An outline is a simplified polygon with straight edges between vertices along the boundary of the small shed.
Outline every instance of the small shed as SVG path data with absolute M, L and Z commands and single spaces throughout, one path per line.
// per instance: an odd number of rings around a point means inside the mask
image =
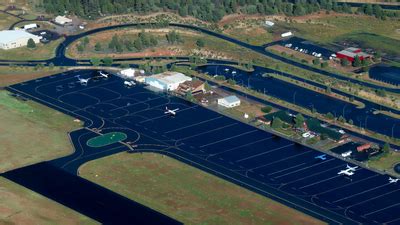
M 33 24 L 27 24 L 23 26 L 23 29 L 26 30 L 33 29 L 38 27 L 36 23 L 31 23 Z
M 289 31 L 289 32 L 282 33 L 281 36 L 281 37 L 285 38 L 286 37 L 292 36 L 293 34 L 293 33 Z

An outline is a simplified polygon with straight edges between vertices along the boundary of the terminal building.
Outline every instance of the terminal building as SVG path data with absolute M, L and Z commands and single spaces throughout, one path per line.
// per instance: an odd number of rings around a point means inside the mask
M 35 43 L 39 43 L 41 38 L 40 37 L 27 32 L 23 30 L 2 30 L 4 31 L 0 31 L 0 49 L 6 49 L 4 50 L 11 49 L 26 46 L 28 42 L 29 39 L 32 39 Z
M 191 81 L 193 79 L 181 73 L 175 72 L 163 72 L 165 73 L 158 74 L 151 76 L 145 77 L 145 83 L 151 86 L 164 91 L 172 91 L 176 90 L 179 86 L 181 84 L 187 81 Z

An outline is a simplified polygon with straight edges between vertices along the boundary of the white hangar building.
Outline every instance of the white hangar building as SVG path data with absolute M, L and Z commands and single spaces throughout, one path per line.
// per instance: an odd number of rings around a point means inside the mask
M 166 91 L 172 91 L 177 89 L 179 85 L 180 84 L 185 82 L 186 81 L 190 81 L 193 79 L 181 73 L 175 72 L 163 72 L 165 73 L 158 74 L 151 76 L 146 77 L 145 79 L 145 83 L 153 87 Z
M 26 46 L 29 39 L 33 39 L 34 43 L 39 43 L 40 41 L 40 37 L 27 32 L 23 30 L 2 30 L 4 31 L 0 31 L 0 49 L 11 49 Z

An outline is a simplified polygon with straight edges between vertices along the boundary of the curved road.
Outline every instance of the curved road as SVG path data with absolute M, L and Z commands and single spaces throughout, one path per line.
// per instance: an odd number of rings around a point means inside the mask
M 369 87 L 377 89 L 383 89 L 394 92 L 400 93 L 400 89 L 384 87 L 374 84 L 369 83 L 346 77 L 316 68 L 306 65 L 300 63 L 267 51 L 265 50 L 265 46 L 255 46 L 238 40 L 225 35 L 208 30 L 207 29 L 191 25 L 171 23 L 169 26 L 188 29 L 200 32 L 238 45 L 264 55 L 281 61 L 304 69 L 332 77 L 337 79 L 350 81 L 356 83 Z M 47 60 L 35 60 L 27 61 L 27 63 L 52 63 L 57 66 L 75 66 L 82 62 L 87 62 L 90 60 L 79 60 L 70 58 L 66 56 L 66 52 L 69 46 L 75 41 L 83 37 L 100 32 L 115 29 L 119 29 L 149 25 L 156 26 L 158 25 L 154 23 L 134 23 L 130 24 L 125 24 L 115 25 L 107 27 L 103 27 L 87 31 L 76 35 L 68 36 L 66 38 L 57 48 L 55 57 Z M 371 109 L 377 109 L 395 112 L 395 113 L 399 113 L 400 111 L 391 109 L 366 100 L 356 98 L 356 99 L 366 103 L 368 107 L 368 112 L 366 111 L 360 115 L 361 110 L 353 117 L 349 117 L 355 121 L 364 121 L 366 127 L 368 118 L 370 122 L 368 128 L 373 131 L 391 136 L 398 137 L 397 130 L 395 132 L 388 128 L 383 132 L 382 128 L 379 128 L 379 124 L 371 120 L 372 119 L 377 116 L 370 114 Z M 394 119 L 387 116 L 377 115 L 382 117 L 387 122 L 391 120 L 393 124 L 397 124 L 398 119 Z M 272 70 L 268 70 L 271 72 L 277 72 L 281 74 L 298 80 L 302 79 L 289 74 L 282 73 Z M 233 62 L 221 60 L 211 60 L 209 61 L 230 64 Z M 115 59 L 115 61 L 126 60 L 140 60 L 137 58 L 126 58 L 122 59 Z M 187 57 L 176 57 L 180 60 L 187 60 Z M 348 96 L 348 94 L 335 90 L 335 92 Z M 302 80 L 303 81 L 315 85 L 315 82 Z M 2 62 L 16 62 L 18 61 L 2 60 Z M 322 86 L 318 84 L 317 86 Z

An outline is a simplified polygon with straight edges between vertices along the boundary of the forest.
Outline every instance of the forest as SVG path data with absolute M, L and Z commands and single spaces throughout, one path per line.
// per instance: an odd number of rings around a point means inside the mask
M 220 20 L 223 16 L 236 13 L 270 15 L 277 14 L 284 14 L 288 16 L 299 16 L 308 14 L 322 10 L 347 13 L 361 13 L 369 15 L 374 15 L 378 18 L 385 19 L 388 17 L 400 17 L 399 11 L 395 11 L 383 10 L 379 5 L 371 6 L 371 4 L 361 6 L 354 12 L 348 4 L 339 4 L 333 0 L 236 0 L 43 0 L 43 4 L 38 7 L 43 7 L 48 13 L 61 14 L 67 12 L 81 17 L 94 19 L 102 16 L 116 14 L 131 13 L 146 14 L 154 12 L 173 12 L 177 13 L 181 16 L 192 16 L 204 21 L 216 22 Z

